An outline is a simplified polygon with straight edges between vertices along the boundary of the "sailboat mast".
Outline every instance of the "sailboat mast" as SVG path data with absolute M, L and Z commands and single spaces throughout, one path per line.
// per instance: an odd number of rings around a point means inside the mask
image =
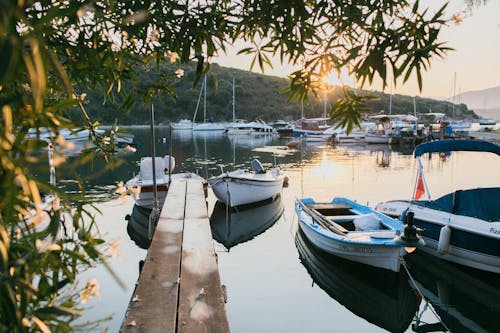
M 235 89 L 234 76 L 232 79 L 232 105 L 233 119 L 233 123 L 237 122 L 236 121 L 235 114 Z
M 323 118 L 326 118 L 326 85 L 325 88 L 323 92 L 324 105 L 323 112 Z
M 455 71 L 454 76 L 453 91 L 452 108 L 452 117 L 454 117 L 455 100 L 456 98 L 455 93 L 456 95 L 456 73 Z
M 389 101 L 389 114 L 392 115 L 392 99 L 393 95 L 392 84 L 391 82 L 390 96 Z
M 197 114 L 203 91 L 204 91 L 203 84 L 202 82 L 200 92 L 198 97 L 196 106 L 194 116 L 193 114 L 193 118 L 192 123 L 195 123 Z
M 203 102 L 204 114 L 204 123 L 206 123 L 206 76 L 204 76 L 203 87 L 204 85 L 204 98 Z

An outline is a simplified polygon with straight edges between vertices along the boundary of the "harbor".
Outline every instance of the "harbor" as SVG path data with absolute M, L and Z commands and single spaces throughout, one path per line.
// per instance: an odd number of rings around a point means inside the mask
M 182 134 L 173 133 L 173 154 L 176 159 L 176 172 L 192 171 L 207 179 L 220 173 L 221 164 L 226 171 L 249 166 L 249 161 L 257 157 L 266 168 L 278 164 L 289 179 L 289 186 L 283 189 L 279 198 L 240 210 L 228 209 L 220 205 L 210 188 L 207 194 L 206 207 L 220 274 L 220 285 L 226 295 L 225 311 L 230 332 L 276 332 L 330 331 L 332 317 L 338 322 L 338 331 L 353 330 L 368 332 L 390 331 L 412 332 L 412 324 L 440 323 L 441 312 L 438 316 L 429 309 L 439 307 L 434 298 L 413 300 L 398 307 L 403 311 L 398 318 L 367 312 L 356 300 L 356 293 L 341 281 L 347 281 L 360 267 L 339 259 L 341 264 L 332 265 L 317 256 L 311 257 L 311 246 L 298 230 L 298 222 L 294 207 L 295 198 L 312 197 L 327 201 L 331 200 L 332 195 L 349 197 L 364 205 L 374 206 L 381 201 L 411 197 L 412 184 L 415 178 L 415 164 L 412 147 L 392 147 L 388 145 L 336 145 L 302 142 L 295 150 L 285 147 L 290 139 L 275 137 L 230 138 L 225 136 Z M 126 230 L 131 221 L 124 218 L 134 213 L 134 201 L 126 194 L 119 199 L 111 198 L 100 206 L 104 216 L 98 225 L 109 240 L 120 239 L 121 256 L 111 258 L 110 265 L 126 287 L 122 290 L 109 276 L 109 272 L 101 266 L 83 276 L 94 276 L 101 284 L 101 299 L 92 299 L 86 320 L 102 318 L 106 314 L 115 314 L 106 325 L 113 331 L 132 329 L 126 309 L 133 303 L 135 286 L 139 276 L 139 262 L 146 259 L 146 250 L 136 245 L 137 240 Z M 427 180 L 444 184 L 433 188 L 432 196 L 436 198 L 446 193 L 444 183 L 459 187 L 495 185 L 499 180 L 495 178 L 498 162 L 491 161 L 473 183 L 468 175 L 475 159 L 467 154 L 453 152 L 448 156 L 434 155 L 423 163 L 428 169 Z M 365 297 L 379 297 L 396 309 L 400 302 L 415 294 L 404 267 L 398 273 L 380 275 L 377 270 L 361 268 L 362 275 L 351 288 L 361 287 Z M 478 293 L 471 292 L 477 306 L 484 309 L 484 315 L 468 310 L 465 303 L 450 298 L 449 305 L 465 309 L 459 315 L 490 332 L 497 309 L 488 306 L 497 299 L 485 297 L 483 290 L 496 293 L 500 288 L 491 278 L 491 274 L 478 274 L 451 265 L 455 273 L 465 276 L 463 281 L 480 281 Z M 128 163 L 105 177 L 116 182 L 125 181 L 138 172 L 137 161 L 149 151 L 147 129 L 132 130 L 137 138 L 144 144 L 136 153 L 123 156 Z M 169 128 L 158 128 L 157 152 L 160 157 L 168 153 Z M 152 313 L 158 309 L 159 304 L 145 306 L 144 298 L 137 294 L 140 304 Z M 420 280 L 419 285 L 423 292 L 428 281 Z M 389 281 L 392 288 L 388 290 L 380 287 Z M 418 267 L 409 260 L 406 268 Z M 324 274 L 335 279 L 324 280 Z M 459 288 L 458 293 L 470 292 Z M 95 179 L 96 186 L 103 180 Z M 336 266 L 345 268 L 337 271 Z M 461 286 L 448 286 L 455 289 Z

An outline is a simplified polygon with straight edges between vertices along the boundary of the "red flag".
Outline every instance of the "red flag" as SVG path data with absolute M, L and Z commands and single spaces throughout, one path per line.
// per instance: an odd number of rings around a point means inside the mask
M 425 188 L 423 180 L 422 174 L 423 173 L 419 172 L 417 182 L 417 184 L 414 196 L 414 200 L 419 200 L 425 192 Z

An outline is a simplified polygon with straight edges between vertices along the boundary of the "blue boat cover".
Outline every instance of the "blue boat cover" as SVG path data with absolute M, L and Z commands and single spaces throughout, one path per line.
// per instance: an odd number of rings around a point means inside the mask
M 423 201 L 418 201 L 418 204 L 433 209 L 449 212 L 453 214 L 478 218 L 490 222 L 500 221 L 500 187 L 495 187 L 493 188 L 481 188 L 465 190 L 459 190 L 429 202 Z
M 439 152 L 462 151 L 471 151 L 490 152 L 495 154 L 500 155 L 500 146 L 496 145 L 496 144 L 480 140 L 438 140 L 434 141 L 428 142 L 418 145 L 415 149 L 414 154 L 415 158 L 420 156 L 427 152 Z

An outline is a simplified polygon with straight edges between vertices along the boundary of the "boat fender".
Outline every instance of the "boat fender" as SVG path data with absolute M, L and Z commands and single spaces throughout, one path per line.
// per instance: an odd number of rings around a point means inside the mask
M 289 185 L 289 180 L 288 176 L 284 176 L 283 183 L 283 187 L 288 187 Z
M 451 229 L 447 224 L 446 226 L 442 227 L 440 231 L 440 233 L 438 245 L 438 253 L 441 255 L 447 254 L 450 241 L 451 233 Z
M 169 172 L 169 167 L 171 167 L 170 170 L 172 173 L 175 167 L 175 159 L 173 156 L 165 155 L 163 158 L 164 171 L 167 172 Z

